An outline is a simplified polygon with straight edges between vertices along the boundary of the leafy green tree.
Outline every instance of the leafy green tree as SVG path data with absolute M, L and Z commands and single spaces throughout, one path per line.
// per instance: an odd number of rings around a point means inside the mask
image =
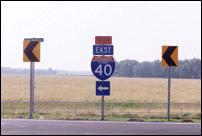
M 201 78 L 201 60 L 199 59 L 193 58 L 195 59 L 191 59 L 190 62 L 192 67 L 192 71 L 191 72 L 192 78 L 197 78 L 195 79 L 200 78 Z
M 162 77 L 162 69 L 161 62 L 158 58 L 158 60 L 156 60 L 153 62 L 152 63 L 153 67 L 152 68 L 152 72 L 151 75 L 152 73 L 151 77 L 155 77 L 159 78 Z
M 117 77 L 121 77 L 122 76 L 121 71 L 121 66 L 119 62 L 115 61 L 115 72 L 114 70 L 113 76 Z
M 151 62 L 147 61 L 143 61 L 145 62 L 140 63 L 133 68 L 133 72 L 135 77 L 152 77 L 152 67 L 153 67 Z
M 121 76 L 126 77 L 134 77 L 133 68 L 134 66 L 139 64 L 139 62 L 135 60 L 127 60 L 129 59 L 122 61 L 120 62 L 121 68 L 119 69 L 123 72 L 121 72 Z

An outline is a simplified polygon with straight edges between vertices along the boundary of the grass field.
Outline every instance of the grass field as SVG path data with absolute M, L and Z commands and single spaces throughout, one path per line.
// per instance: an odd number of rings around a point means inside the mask
M 57 75 L 49 76 L 43 76 L 35 75 L 34 94 L 34 100 L 37 101 L 101 101 L 101 96 L 95 96 L 95 82 L 99 81 L 96 77 L 90 76 L 55 76 Z M 110 77 L 109 79 L 111 88 L 110 95 L 105 97 L 105 103 L 110 101 L 115 102 L 167 102 L 168 84 L 168 78 L 132 78 Z M 30 101 L 30 75 L 1 75 L 1 101 L 9 100 L 10 101 Z M 171 102 L 184 103 L 201 103 L 201 79 L 177 79 L 171 78 Z

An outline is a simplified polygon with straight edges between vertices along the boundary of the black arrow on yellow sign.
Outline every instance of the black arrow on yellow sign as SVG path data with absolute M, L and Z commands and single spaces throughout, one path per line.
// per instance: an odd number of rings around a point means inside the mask
M 164 59 L 168 66 L 177 66 L 177 65 L 171 57 L 171 56 L 175 50 L 176 50 L 177 46 L 169 46 L 162 56 L 163 60 Z
M 25 48 L 24 52 L 26 56 L 27 56 L 30 61 L 39 61 L 32 51 L 33 51 L 36 46 L 37 45 L 39 41 L 30 41 L 30 42 L 26 48 Z

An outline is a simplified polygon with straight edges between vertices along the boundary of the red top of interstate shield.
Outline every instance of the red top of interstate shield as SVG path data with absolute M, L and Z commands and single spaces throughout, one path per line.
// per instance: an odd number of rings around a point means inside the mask
M 113 57 L 114 56 L 94 56 L 92 60 L 93 61 L 115 61 Z

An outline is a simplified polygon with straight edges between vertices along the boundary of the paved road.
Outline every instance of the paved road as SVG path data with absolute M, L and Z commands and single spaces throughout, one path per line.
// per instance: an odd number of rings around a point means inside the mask
M 183 134 L 190 135 L 201 135 L 201 123 L 183 123 L 149 122 L 129 122 L 107 121 L 81 121 L 59 120 L 50 120 L 28 119 L 1 119 L 1 135 L 5 135 L 9 134 L 10 135 L 185 135 Z

